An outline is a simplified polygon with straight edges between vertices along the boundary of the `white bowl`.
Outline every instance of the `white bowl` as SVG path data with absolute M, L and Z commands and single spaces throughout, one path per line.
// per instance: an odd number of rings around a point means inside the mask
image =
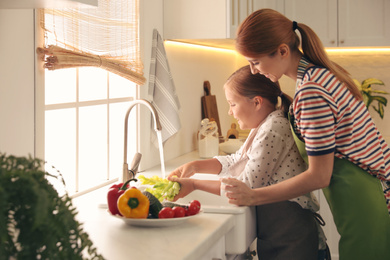
M 220 150 L 227 154 L 231 154 L 234 153 L 243 145 L 244 141 L 243 139 L 228 139 L 228 140 L 224 142 L 219 144 L 219 146 Z

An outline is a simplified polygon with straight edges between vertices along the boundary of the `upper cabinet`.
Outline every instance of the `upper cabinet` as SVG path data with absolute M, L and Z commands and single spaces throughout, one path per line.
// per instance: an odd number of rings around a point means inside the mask
M 231 17 L 230 16 L 229 7 L 226 0 L 179 0 L 166 0 L 164 3 L 164 39 L 204 39 L 225 38 L 229 38 L 228 28 L 227 24 Z
M 338 18 L 339 24 L 338 28 L 339 32 L 339 46 L 390 46 L 390 0 L 339 0 L 339 16 Z
M 230 7 L 230 14 L 231 20 L 227 23 L 230 28 L 230 38 L 235 38 L 236 32 L 239 26 L 245 19 L 247 17 L 256 10 L 264 8 L 268 8 L 276 10 L 282 13 L 284 12 L 284 0 L 227 0 L 228 4 Z
M 0 9 L 26 9 L 49 8 L 53 8 L 74 7 L 89 7 L 98 6 L 98 0 L 0 0 Z
M 325 47 L 377 46 L 390 46 L 390 16 L 385 14 L 390 13 L 390 0 L 384 0 L 212 0 L 165 0 L 164 5 L 164 39 L 208 39 L 210 43 L 216 42 L 220 39 L 234 39 L 239 24 L 250 14 L 254 11 L 263 8 L 272 8 L 286 15 L 289 19 L 306 24 L 314 30 L 322 41 Z
M 390 11 L 390 1 L 386 0 L 297 0 L 287 0 L 285 3 L 285 15 L 292 20 L 308 25 L 315 31 L 322 41 L 325 47 L 340 47 L 363 46 L 386 46 L 390 45 L 390 17 L 387 15 Z
M 266 7 L 275 9 L 282 8 L 284 0 L 212 0 L 166 0 L 164 3 L 164 39 L 219 39 L 234 38 L 238 26 L 249 14 L 258 9 Z
M 337 0 L 289 0 L 285 2 L 285 15 L 290 19 L 299 23 L 302 23 L 307 25 L 314 30 L 314 31 L 318 36 L 326 47 L 338 47 L 338 17 L 337 19 L 338 9 Z

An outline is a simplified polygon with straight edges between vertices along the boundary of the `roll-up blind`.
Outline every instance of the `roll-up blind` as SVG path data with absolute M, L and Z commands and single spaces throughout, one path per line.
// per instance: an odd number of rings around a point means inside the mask
M 92 66 L 101 68 L 121 76 L 134 82 L 139 85 L 145 84 L 145 79 L 143 75 L 143 65 L 140 57 L 139 42 L 139 21 L 138 17 L 139 11 L 138 0 L 99 0 L 98 7 L 82 8 L 50 9 L 43 9 L 39 10 L 39 16 L 40 24 L 44 31 L 45 41 L 45 46 L 37 48 L 39 58 L 44 60 L 44 67 L 50 70 L 77 67 Z

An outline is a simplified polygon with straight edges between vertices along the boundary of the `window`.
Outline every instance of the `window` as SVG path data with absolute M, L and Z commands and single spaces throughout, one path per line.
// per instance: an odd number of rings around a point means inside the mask
M 85 67 L 50 71 L 45 71 L 45 158 L 48 168 L 52 165 L 62 173 L 66 184 L 66 188 L 69 194 L 75 196 L 117 180 L 122 174 L 124 139 L 124 123 L 125 115 L 131 101 L 135 95 L 136 89 L 135 83 L 101 69 Z M 135 154 L 135 141 L 136 131 L 135 127 L 129 127 L 128 140 L 128 155 Z M 130 114 L 129 122 L 135 122 L 135 112 Z
M 137 84 L 142 85 L 145 80 L 139 51 L 138 0 L 99 0 L 97 8 L 80 9 L 76 8 L 52 9 L 42 9 L 39 13 L 39 22 L 44 34 L 44 46 L 37 48 L 39 57 L 44 59 L 46 68 L 52 69 L 45 72 L 45 158 L 49 172 L 51 164 L 61 172 L 65 180 L 67 192 L 73 197 L 115 181 L 122 176 L 124 140 L 124 127 L 125 115 L 129 107 L 129 103 L 136 96 Z M 134 154 L 136 149 L 136 134 L 135 121 L 135 113 L 131 113 L 129 119 L 128 146 L 128 155 Z

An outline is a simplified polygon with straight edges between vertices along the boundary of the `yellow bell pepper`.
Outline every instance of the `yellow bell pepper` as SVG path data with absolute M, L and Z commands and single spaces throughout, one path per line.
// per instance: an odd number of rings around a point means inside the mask
M 117 205 L 119 211 L 124 217 L 129 218 L 147 218 L 149 213 L 149 207 L 150 203 L 148 198 L 144 195 L 142 193 L 139 189 L 133 187 L 128 189 L 118 198 Z

